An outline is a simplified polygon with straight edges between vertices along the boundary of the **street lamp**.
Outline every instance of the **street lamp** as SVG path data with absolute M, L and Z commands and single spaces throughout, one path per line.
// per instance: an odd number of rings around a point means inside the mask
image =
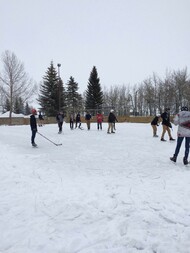
M 58 101 L 59 113 L 60 111 L 61 99 L 60 88 L 61 84 L 60 81 L 61 83 L 60 74 L 60 70 L 61 64 L 59 63 L 57 64 L 58 70 L 59 83 L 58 86 L 59 84 L 58 91 Z

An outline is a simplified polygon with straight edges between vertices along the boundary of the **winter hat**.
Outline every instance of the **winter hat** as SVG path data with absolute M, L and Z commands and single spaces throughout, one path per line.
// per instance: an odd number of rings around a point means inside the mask
M 110 112 L 114 112 L 113 108 L 112 110 L 111 108 Z
M 33 114 L 37 114 L 37 113 L 36 109 L 32 109 L 31 112 Z
M 188 107 L 187 106 L 183 106 L 182 108 L 181 106 L 181 111 L 188 111 Z

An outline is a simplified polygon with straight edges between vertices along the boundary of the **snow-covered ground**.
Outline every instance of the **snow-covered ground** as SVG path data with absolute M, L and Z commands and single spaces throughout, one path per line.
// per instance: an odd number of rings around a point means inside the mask
M 62 146 L 56 146 L 37 134 L 36 141 L 38 148 L 32 148 L 30 142 L 31 132 L 29 126 L 0 126 L 0 253 L 134 253 L 138 252 L 147 253 L 190 253 L 190 165 L 184 166 L 182 162 L 184 151 L 184 144 L 183 142 L 177 164 L 173 164 L 168 158 L 174 154 L 176 142 L 161 142 L 159 138 L 153 138 L 150 124 L 116 123 L 116 134 L 106 134 L 107 124 L 103 123 L 103 131 L 97 131 L 95 123 L 91 125 L 91 130 L 87 132 L 85 123 L 83 132 L 78 129 L 71 131 L 67 122 L 63 125 L 64 133 L 58 136 L 58 125 L 47 125 L 38 129 L 40 133 L 57 143 L 62 143 Z M 177 129 L 174 125 L 172 135 L 176 138 Z M 162 129 L 160 125 L 158 129 L 159 136 Z M 168 141 L 168 135 L 164 136 Z

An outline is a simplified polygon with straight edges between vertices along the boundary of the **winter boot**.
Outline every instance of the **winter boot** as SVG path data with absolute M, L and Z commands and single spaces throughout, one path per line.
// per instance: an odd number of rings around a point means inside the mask
M 37 147 L 37 144 L 36 143 L 32 143 L 33 148 L 34 147 Z
M 156 134 L 152 137 L 158 137 L 158 135 Z
M 170 136 L 170 141 L 175 141 L 175 139 L 171 137 Z
M 187 158 L 184 157 L 183 160 L 184 165 L 187 165 L 188 163 Z
M 174 154 L 172 158 L 171 156 L 170 159 L 171 161 L 176 162 L 177 158 Z
M 162 139 L 160 140 L 165 142 L 166 140 L 164 138 L 160 138 Z

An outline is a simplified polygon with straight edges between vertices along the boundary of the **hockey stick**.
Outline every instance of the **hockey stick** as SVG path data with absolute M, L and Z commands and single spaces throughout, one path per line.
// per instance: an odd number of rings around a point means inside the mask
M 37 133 L 47 140 L 53 144 L 57 146 L 61 146 L 62 144 L 63 143 L 58 144 L 52 141 L 40 133 L 38 131 Z

